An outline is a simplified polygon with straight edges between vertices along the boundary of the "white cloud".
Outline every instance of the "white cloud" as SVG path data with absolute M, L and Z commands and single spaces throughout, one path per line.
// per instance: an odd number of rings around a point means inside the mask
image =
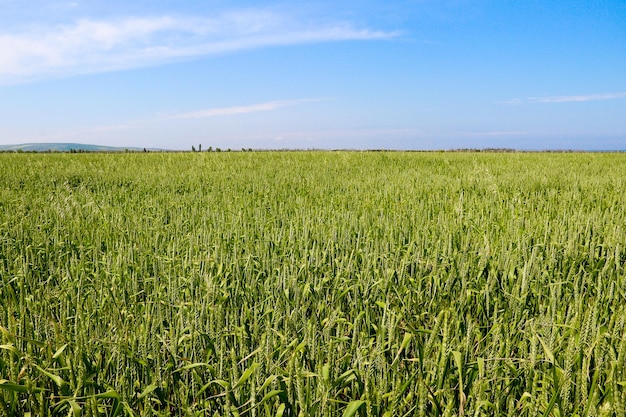
M 168 119 L 193 119 L 223 116 L 242 114 L 258 112 L 269 111 L 284 107 L 292 106 L 304 103 L 311 102 L 327 101 L 329 99 L 300 99 L 296 100 L 273 101 L 244 106 L 227 107 L 206 109 L 202 110 L 177 114 L 165 117 Z
M 347 23 L 325 24 L 308 24 L 286 15 L 261 10 L 249 10 L 221 14 L 215 17 L 176 17 L 170 16 L 125 18 L 114 20 L 81 19 L 70 24 L 47 27 L 30 27 L 18 32 L 0 33 L 0 84 L 10 84 L 48 78 L 157 65 L 177 60 L 263 47 L 320 42 L 385 39 L 395 37 L 398 33 L 358 29 Z
M 557 103 L 582 102 L 626 98 L 626 92 L 618 92 L 616 93 L 605 93 L 582 95 L 560 96 L 531 97 L 525 98 L 517 98 L 503 102 L 505 104 L 509 104 L 513 105 L 517 104 L 536 103 Z

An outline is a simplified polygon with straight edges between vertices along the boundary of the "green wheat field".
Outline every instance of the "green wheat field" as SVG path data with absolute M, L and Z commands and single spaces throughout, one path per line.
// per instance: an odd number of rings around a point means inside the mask
M 574 153 L 504 153 L 312 152 L 242 152 L 0 155 L 0 416 L 625 416 L 626 395 L 626 154 Z

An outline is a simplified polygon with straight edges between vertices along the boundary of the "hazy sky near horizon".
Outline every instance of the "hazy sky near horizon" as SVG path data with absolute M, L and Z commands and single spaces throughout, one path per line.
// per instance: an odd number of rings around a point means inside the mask
M 74 142 L 114 146 L 189 149 L 193 146 L 232 148 L 339 148 L 440 149 L 496 147 L 526 149 L 626 149 L 626 1 L 622 0 L 491 0 L 320 0 L 316 1 L 134 0 L 0 0 L 0 144 L 43 142 Z

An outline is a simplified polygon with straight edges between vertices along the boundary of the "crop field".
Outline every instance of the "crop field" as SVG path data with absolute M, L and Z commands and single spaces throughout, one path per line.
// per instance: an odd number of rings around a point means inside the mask
M 256 152 L 45 154 L 0 154 L 0 416 L 625 416 L 626 403 L 626 154 L 558 153 Z

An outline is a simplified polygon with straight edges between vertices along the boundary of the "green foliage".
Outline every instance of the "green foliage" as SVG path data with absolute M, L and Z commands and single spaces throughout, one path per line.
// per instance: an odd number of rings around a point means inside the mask
M 450 416 L 454 415 L 585 416 L 624 415 L 626 392 L 626 230 L 626 155 L 614 154 L 273 152 L 206 152 L 201 154 L 169 153 L 89 154 L 2 154 L 0 162 L 0 415 L 149 416 Z

